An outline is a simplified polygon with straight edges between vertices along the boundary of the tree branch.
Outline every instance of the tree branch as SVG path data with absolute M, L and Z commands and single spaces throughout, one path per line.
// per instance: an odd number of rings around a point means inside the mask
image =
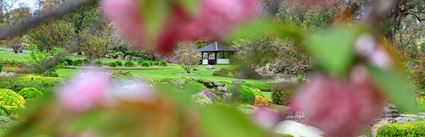
M 85 4 L 96 0 L 70 0 L 68 1 L 52 11 L 45 14 L 34 17 L 31 17 L 23 22 L 11 27 L 5 27 L 0 29 L 0 40 L 5 40 L 10 39 L 27 31 L 34 27 L 41 25 L 42 23 L 55 18 L 61 17 L 65 15 L 74 11 L 74 10 L 79 8 Z

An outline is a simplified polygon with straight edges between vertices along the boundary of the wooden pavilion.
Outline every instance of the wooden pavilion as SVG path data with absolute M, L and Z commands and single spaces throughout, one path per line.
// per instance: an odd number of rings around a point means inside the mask
M 224 64 L 230 64 L 230 57 L 236 50 L 222 45 L 217 42 L 215 42 L 213 43 L 208 45 L 199 49 L 198 49 L 201 54 L 201 64 L 207 65 Z

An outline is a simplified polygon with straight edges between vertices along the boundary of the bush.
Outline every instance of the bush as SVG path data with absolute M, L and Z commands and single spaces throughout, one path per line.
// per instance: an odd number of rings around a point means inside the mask
M 37 89 L 35 88 L 25 88 L 21 90 L 17 93 L 26 99 L 37 98 L 44 96 L 43 95 L 43 93 Z
M 254 89 L 244 86 L 240 86 L 239 91 L 240 91 L 240 95 L 239 98 L 241 103 L 251 104 L 255 104 L 254 103 L 256 96 L 254 90 Z
M 138 64 L 144 67 L 150 67 L 151 65 L 152 64 L 148 61 L 139 61 Z
M 267 97 L 263 95 L 256 95 L 255 97 L 254 106 L 263 107 L 265 107 L 269 105 L 269 102 Z
M 66 64 L 64 65 L 70 66 L 74 64 L 73 60 L 68 58 L 66 58 L 65 61 Z
M 102 66 L 103 62 L 102 64 L 102 61 L 97 60 L 96 62 L 95 60 L 95 65 L 98 66 Z
M 2 72 L 3 68 L 3 64 L 0 63 L 0 72 Z
M 79 59 L 74 61 L 73 62 L 73 66 L 80 66 L 84 64 L 84 61 Z
M 423 58 L 422 56 L 414 68 L 413 73 L 413 77 L 415 80 L 417 87 L 422 90 L 425 90 L 425 55 Z
M 19 91 L 26 87 L 33 87 L 37 89 L 40 89 L 45 95 L 48 94 L 52 93 L 55 87 L 55 85 L 57 85 L 64 80 L 59 78 L 45 77 L 35 76 L 27 75 L 27 76 L 7 77 L 0 77 L 1 81 L 0 82 L 0 88 L 2 88 L 11 89 L 15 91 Z
M 48 77 L 58 77 L 59 76 L 57 72 L 53 70 L 49 70 L 51 71 L 48 71 L 41 73 L 41 76 Z
M 125 66 L 128 67 L 134 67 L 136 65 L 131 61 L 127 61 L 126 63 L 125 61 Z
M 116 61 L 115 64 L 116 62 L 117 66 L 123 66 L 123 62 L 121 61 Z
M 288 105 L 291 97 L 292 97 L 295 92 L 295 88 L 294 90 L 295 85 L 285 83 L 282 83 L 274 85 L 271 91 L 272 93 L 272 102 L 276 104 L 283 105 Z
M 166 61 L 160 61 L 159 64 L 159 66 L 167 66 L 168 65 Z
M 402 123 L 394 123 L 385 125 L 379 128 L 377 132 L 377 137 L 420 137 L 425 136 L 425 120 L 421 120 L 421 121 L 408 122 Z
M 118 66 L 116 62 L 110 62 L 108 65 L 111 67 L 117 67 Z
M 25 102 L 24 98 L 15 92 L 9 89 L 0 89 L 0 106 L 2 106 L 13 113 L 20 109 L 24 108 L 25 104 Z
M 9 129 L 18 124 L 18 121 L 13 120 L 13 119 L 7 116 L 0 116 L 0 128 L 2 131 L 5 130 Z
M 231 77 L 235 77 L 236 73 L 236 70 L 227 68 L 223 68 L 219 70 L 214 72 L 213 75 L 216 76 Z

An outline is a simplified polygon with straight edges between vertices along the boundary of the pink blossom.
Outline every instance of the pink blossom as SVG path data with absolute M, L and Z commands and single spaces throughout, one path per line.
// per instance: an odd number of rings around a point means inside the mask
M 268 108 L 258 107 L 260 108 L 256 108 L 252 114 L 252 117 L 254 121 L 255 122 L 262 127 L 269 129 L 273 128 L 280 120 L 278 113 Z
M 382 49 L 378 49 L 373 52 L 369 58 L 370 63 L 378 67 L 383 68 L 383 69 L 388 68 L 392 66 L 392 60 L 388 53 L 386 53 L 386 51 Z
M 391 67 L 392 63 L 392 59 L 389 55 L 379 44 L 376 40 L 376 39 L 369 35 L 363 35 L 358 38 L 355 48 L 356 50 L 356 54 L 357 54 L 361 57 L 362 57 L 371 64 L 384 69 L 387 68 Z
M 153 38 L 147 38 L 145 34 L 145 26 L 143 22 L 143 18 L 137 7 L 139 1 L 135 0 L 102 0 L 102 8 L 106 16 L 117 28 L 124 38 L 128 40 L 132 45 L 138 48 L 150 49 L 152 48 L 164 53 L 168 52 L 173 49 L 176 43 L 180 41 L 195 40 L 200 38 L 217 39 L 223 38 L 227 34 L 236 26 L 251 19 L 256 16 L 259 12 L 258 8 L 261 7 L 258 0 L 200 0 L 200 4 L 198 12 L 193 16 L 192 16 L 184 10 L 182 6 L 177 3 L 170 4 L 170 12 L 167 17 L 157 36 Z M 149 43 L 146 41 L 154 42 L 154 47 L 146 47 Z
M 109 75 L 106 74 L 106 72 L 86 71 L 71 79 L 70 83 L 64 87 L 62 89 L 58 94 L 59 99 L 62 104 L 67 109 L 74 112 L 80 112 L 88 109 L 97 105 L 100 105 L 106 98 L 108 87 L 108 82 Z
M 367 74 L 367 71 L 362 68 L 355 68 L 352 72 L 351 80 L 345 80 L 321 75 L 317 75 L 312 78 L 310 83 L 308 83 L 302 87 L 299 95 L 295 97 L 293 104 L 291 104 L 295 109 L 306 114 L 307 121 L 312 125 L 324 131 L 327 136 L 342 136 L 346 137 L 353 136 L 366 125 L 381 114 L 385 101 L 384 97 L 380 93 L 371 83 Z

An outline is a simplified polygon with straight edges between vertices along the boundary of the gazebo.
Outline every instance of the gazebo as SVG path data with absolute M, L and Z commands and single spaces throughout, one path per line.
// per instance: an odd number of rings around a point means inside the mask
M 236 50 L 222 45 L 217 42 L 215 42 L 213 43 L 208 45 L 197 50 L 202 53 L 201 54 L 201 64 L 207 65 L 224 64 L 230 64 L 230 57 Z

